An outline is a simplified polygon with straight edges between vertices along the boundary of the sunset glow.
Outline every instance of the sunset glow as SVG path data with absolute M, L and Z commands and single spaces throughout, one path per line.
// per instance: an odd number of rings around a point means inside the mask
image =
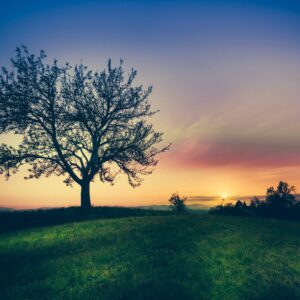
M 161 111 L 152 118 L 156 130 L 164 132 L 164 144 L 172 143 L 171 150 L 160 155 L 160 161 L 152 174 L 144 177 L 142 185 L 134 189 L 129 186 L 125 176 L 120 175 L 113 186 L 95 181 L 91 187 L 92 205 L 109 205 L 132 206 L 156 204 L 168 204 L 168 197 L 175 192 L 185 195 L 206 206 L 217 205 L 222 199 L 229 200 L 232 195 L 245 196 L 264 195 L 267 187 L 274 185 L 280 180 L 285 180 L 300 190 L 300 101 L 300 33 L 300 4 L 296 1 L 235 1 L 190 1 L 189 6 L 178 1 L 153 2 L 151 7 L 147 1 L 130 1 L 126 4 L 120 1 L 85 1 L 63 2 L 58 1 L 44 2 L 20 1 L 20 5 L 14 6 L 8 2 L 1 5 L 0 34 L 1 38 L 0 65 L 9 67 L 16 46 L 23 44 L 35 53 L 44 48 L 50 61 L 55 57 L 62 64 L 67 61 L 73 64 L 82 62 L 95 70 L 103 70 L 109 57 L 116 65 L 122 57 L 125 69 L 129 72 L 132 66 L 138 70 L 138 81 L 145 86 L 152 84 L 154 89 L 150 98 L 153 108 Z M 66 187 L 61 178 L 53 177 L 36 180 L 24 180 L 26 167 L 6 181 L 4 177 L 0 177 L 0 207 L 28 208 L 79 205 L 79 187 Z M 0 143 L 18 144 L 19 136 L 12 134 L 0 137 Z M 196 200 L 198 197 L 207 197 L 211 200 Z M 111 24 L 110 17 L 113 13 L 115 21 Z
M 221 196 L 223 200 L 224 198 L 224 200 L 228 198 L 226 197 L 228 197 L 226 193 L 222 193 Z

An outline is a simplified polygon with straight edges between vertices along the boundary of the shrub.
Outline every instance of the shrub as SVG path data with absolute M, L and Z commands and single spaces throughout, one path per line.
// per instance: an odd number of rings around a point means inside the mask
M 186 209 L 185 201 L 188 199 L 185 197 L 183 197 L 181 198 L 178 193 L 173 193 L 169 200 L 169 201 L 171 204 L 171 208 L 176 212 L 184 212 Z

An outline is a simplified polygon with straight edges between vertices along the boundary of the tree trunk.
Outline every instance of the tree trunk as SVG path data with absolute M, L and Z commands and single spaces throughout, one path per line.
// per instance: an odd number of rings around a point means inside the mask
M 87 209 L 91 208 L 90 191 L 90 182 L 84 182 L 81 186 L 81 208 L 86 209 Z

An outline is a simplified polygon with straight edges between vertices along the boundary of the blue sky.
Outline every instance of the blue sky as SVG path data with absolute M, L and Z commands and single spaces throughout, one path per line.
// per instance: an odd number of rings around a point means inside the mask
M 86 54 L 96 50 L 109 52 L 116 55 L 126 56 L 132 53 L 140 55 L 142 51 L 158 59 L 170 55 L 181 55 L 178 59 L 182 59 L 182 50 L 194 57 L 197 51 L 203 52 L 223 48 L 230 49 L 238 47 L 251 48 L 260 47 L 299 48 L 300 1 L 7 1 L 1 7 L 0 34 L 3 44 L 1 48 L 1 62 L 10 55 L 16 44 L 23 43 L 34 49 L 44 48 L 58 55 L 72 47 L 77 47 L 71 52 Z

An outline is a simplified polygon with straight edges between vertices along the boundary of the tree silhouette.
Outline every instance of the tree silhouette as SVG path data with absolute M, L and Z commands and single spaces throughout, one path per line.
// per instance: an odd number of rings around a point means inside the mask
M 261 202 L 259 198 L 255 196 L 251 199 L 250 206 L 250 207 L 255 208 L 259 207 L 261 204 Z
M 169 200 L 169 201 L 171 204 L 171 208 L 176 212 L 184 212 L 186 210 L 186 206 L 185 203 L 187 199 L 186 197 L 180 197 L 178 193 L 173 193 L 175 194 L 172 194 Z
M 295 199 L 295 195 L 293 194 L 295 191 L 295 187 L 291 186 L 287 183 L 282 181 L 280 181 L 276 189 L 273 187 L 268 188 L 267 191 L 266 199 L 266 203 L 271 206 L 275 209 L 280 209 L 292 206 L 296 201 Z
M 90 198 L 90 183 L 98 175 L 101 181 L 113 183 L 116 175 L 120 172 L 127 175 L 130 185 L 134 187 L 141 183 L 141 175 L 150 174 L 158 161 L 156 157 L 158 153 L 165 151 L 169 147 L 157 148 L 157 144 L 162 141 L 162 133 L 156 132 L 151 124 L 146 123 L 146 118 L 151 116 L 157 111 L 152 111 L 148 99 L 153 87 L 145 89 L 141 86 L 132 86 L 137 73 L 133 68 L 126 77 L 122 68 L 122 60 L 118 67 L 112 67 L 110 59 L 107 69 L 99 73 L 94 73 L 82 64 L 72 67 L 67 63 L 60 67 L 55 59 L 52 64 L 45 63 L 46 54 L 42 50 L 37 57 L 29 53 L 27 48 L 23 46 L 16 49 L 16 54 L 12 61 L 12 71 L 3 68 L 0 77 L 0 133 L 14 133 L 22 136 L 22 141 L 17 149 L 4 144 L 0 145 L 0 172 L 8 177 L 15 172 L 24 164 L 30 164 L 29 174 L 26 178 L 40 178 L 43 174 L 47 177 L 53 174 L 65 177 L 64 182 L 69 186 L 75 182 L 81 186 L 81 206 L 88 209 L 91 205 Z

